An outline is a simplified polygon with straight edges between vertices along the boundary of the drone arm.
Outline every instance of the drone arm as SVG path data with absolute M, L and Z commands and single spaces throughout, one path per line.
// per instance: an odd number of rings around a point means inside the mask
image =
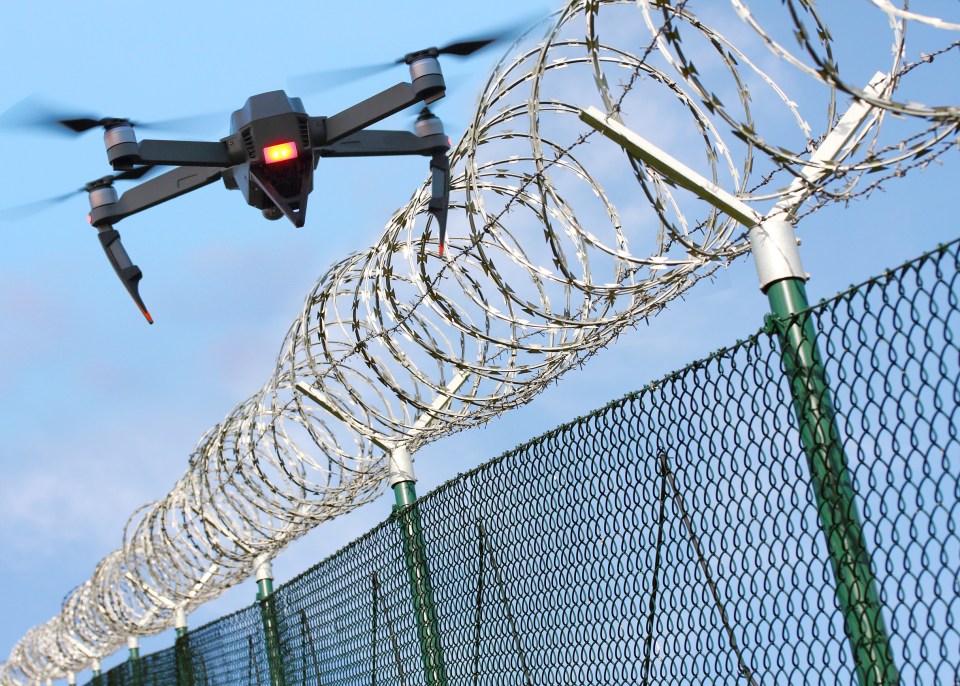
M 114 190 L 109 187 L 101 187 L 91 190 L 91 204 L 96 204 L 95 197 L 100 203 L 91 209 L 90 221 L 98 230 L 98 236 L 104 251 L 115 272 L 147 321 L 152 324 L 153 320 L 139 294 L 139 283 L 142 278 L 142 271 L 133 263 L 122 244 L 120 234 L 114 229 L 113 224 L 128 216 L 213 182 L 222 176 L 223 169 L 196 167 L 181 167 L 146 182 L 126 192 L 118 200 Z
M 326 136 L 324 143 L 328 145 L 334 143 L 424 99 L 423 95 L 409 83 L 401 82 L 325 120 Z
M 116 202 L 100 206 L 90 211 L 90 222 L 98 228 L 103 225 L 116 223 L 122 219 L 212 183 L 220 178 L 224 170 L 220 168 L 213 168 L 202 166 L 186 166 L 177 168 L 159 176 L 144 182 L 122 194 Z
M 440 128 L 440 133 L 421 136 L 408 132 L 394 131 L 359 131 L 332 144 L 318 147 L 317 154 L 321 157 L 350 157 L 404 155 L 422 155 L 431 157 L 431 199 L 429 203 L 428 210 L 438 223 L 439 252 L 442 257 L 444 250 L 450 186 L 450 166 L 446 153 L 450 146 L 449 141 Z
M 321 157 L 350 157 L 404 155 L 422 155 L 431 157 L 431 199 L 428 206 L 428 211 L 436 220 L 438 225 L 439 253 L 442 257 L 444 251 L 450 187 L 450 166 L 446 153 L 450 146 L 449 141 L 440 127 L 440 133 L 418 136 L 410 132 L 394 131 L 359 131 L 332 144 L 318 147 L 317 154 Z
M 223 142 L 184 141 L 166 140 L 148 140 L 139 141 L 139 160 L 134 161 L 137 164 L 180 165 L 223 168 L 235 165 L 237 161 L 231 160 L 228 145 Z
M 449 147 L 449 142 L 443 134 L 420 137 L 408 131 L 359 131 L 332 144 L 316 148 L 319 157 L 354 157 L 377 156 L 419 155 L 429 156 L 438 151 L 446 151 Z

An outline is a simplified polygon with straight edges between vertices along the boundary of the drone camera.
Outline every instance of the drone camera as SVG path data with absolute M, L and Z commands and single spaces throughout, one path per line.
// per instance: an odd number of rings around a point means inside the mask
M 284 216 L 284 212 L 274 205 L 263 209 L 262 208 L 262 213 L 263 217 L 270 221 L 274 221 L 278 220 Z

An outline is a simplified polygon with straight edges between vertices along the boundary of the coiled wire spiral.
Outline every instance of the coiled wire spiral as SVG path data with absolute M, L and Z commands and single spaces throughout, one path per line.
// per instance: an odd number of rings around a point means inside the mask
M 425 182 L 393 217 L 376 245 L 333 266 L 317 283 L 285 338 L 273 378 L 198 441 L 186 472 L 165 498 L 135 511 L 125 528 L 121 547 L 101 561 L 91 578 L 66 596 L 60 615 L 26 633 L 0 669 L 2 683 L 22 683 L 60 677 L 118 649 L 130 635 L 154 635 L 172 625 L 176 608 L 192 609 L 249 576 L 255 557 L 275 554 L 310 529 L 375 498 L 387 477 L 385 451 L 399 445 L 411 450 L 528 402 L 547 384 L 748 248 L 743 227 L 674 187 L 578 120 L 579 109 L 595 105 L 693 165 L 713 182 L 752 203 L 770 203 L 796 175 L 817 143 L 813 131 L 829 131 L 840 100 L 861 99 L 876 108 L 861 143 L 816 186 L 804 214 L 829 203 L 867 195 L 883 183 L 942 157 L 956 145 L 960 106 L 920 102 L 941 89 L 934 70 L 957 51 L 960 16 L 939 20 L 881 0 L 842 3 L 840 26 L 856 26 L 855 42 L 833 32 L 812 0 L 773 3 L 573 0 L 517 43 L 492 71 L 465 136 L 451 153 L 453 176 L 447 256 L 440 258 L 427 208 L 431 190 Z M 865 80 L 878 68 L 889 76 L 876 93 L 864 91 Z M 841 52 L 846 65 L 856 53 L 852 78 L 838 68 Z M 907 44 L 907 28 L 921 39 L 925 52 Z M 820 112 L 824 118 L 814 127 L 801 112 Z M 860 177 L 881 170 L 868 185 Z M 712 26 L 728 27 L 731 39 Z

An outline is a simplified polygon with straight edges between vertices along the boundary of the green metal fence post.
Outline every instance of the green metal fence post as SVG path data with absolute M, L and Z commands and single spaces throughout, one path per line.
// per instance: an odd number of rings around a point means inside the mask
M 132 682 L 134 686 L 142 686 L 142 673 L 140 660 L 139 643 L 138 637 L 134 636 L 129 636 L 127 641 L 129 652 L 129 659 Z
M 271 686 L 284 686 L 285 682 L 281 649 L 278 630 L 273 584 L 273 576 L 272 565 L 269 558 L 265 556 L 261 556 L 256 559 L 255 564 L 257 588 L 257 600 L 260 604 L 266 644 Z
M 834 161 L 845 156 L 872 108 L 863 100 L 852 105 L 811 156 L 810 164 L 803 168 L 765 218 L 754 209 L 627 128 L 621 122 L 592 107 L 580 112 L 580 118 L 679 186 L 696 194 L 750 229 L 750 240 L 762 292 L 767 293 L 779 331 L 784 365 L 789 376 L 794 407 L 816 497 L 818 513 L 836 583 L 836 593 L 860 686 L 892 686 L 900 682 L 893 656 L 858 509 L 812 322 L 806 317 L 795 316 L 808 308 L 804 284 L 807 276 L 802 269 L 794 227 L 789 220 Z M 887 78 L 878 72 L 867 87 L 866 91 L 877 94 Z
M 780 342 L 783 364 L 788 377 L 802 445 L 806 455 L 821 525 L 836 583 L 838 602 L 860 682 L 864 686 L 900 684 L 899 674 L 893 659 L 870 554 L 865 540 L 858 506 L 812 319 L 806 312 L 809 307 L 804 282 L 807 277 L 801 265 L 794 228 L 787 220 L 774 219 L 765 221 L 750 230 L 751 247 L 754 254 L 761 288 L 770 302 L 772 321 Z
M 367 437 L 377 446 L 386 451 L 390 462 L 389 482 L 395 493 L 395 505 L 392 511 L 397 512 L 403 540 L 404 551 L 425 678 L 426 686 L 446 686 L 448 682 L 439 629 L 439 624 L 425 551 L 421 521 L 418 509 L 413 506 L 417 500 L 411 456 L 408 449 L 391 440 L 387 441 L 371 433 Z M 458 390 L 469 378 L 468 374 L 459 371 L 449 381 L 444 392 L 438 393 L 428 409 L 422 412 L 404 440 L 416 435 L 437 419 L 440 414 L 454 399 Z M 331 403 L 321 391 L 299 380 L 295 386 L 296 390 L 308 397 L 327 411 L 349 424 L 350 420 L 339 411 L 335 403 Z
M 393 512 L 400 511 L 398 519 L 401 527 L 405 557 L 425 678 L 426 686 L 447 686 L 448 682 L 439 629 L 439 625 L 424 544 L 422 527 L 418 509 L 415 505 L 417 498 L 411 456 L 406 447 L 395 447 L 390 452 L 390 484 L 394 491 L 396 503 Z
M 184 608 L 180 606 L 175 613 L 175 652 L 176 680 L 177 686 L 194 686 L 194 676 L 186 612 Z

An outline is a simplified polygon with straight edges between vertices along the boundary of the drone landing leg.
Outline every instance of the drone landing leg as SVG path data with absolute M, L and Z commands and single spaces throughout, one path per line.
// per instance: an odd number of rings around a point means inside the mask
M 437 152 L 432 157 L 430 166 L 432 175 L 431 199 L 428 206 L 429 213 L 436 218 L 439 229 L 439 256 L 442 257 L 444 253 L 447 218 L 449 205 L 450 181 L 450 172 L 449 159 L 444 152 Z
M 109 225 L 104 225 L 99 228 L 98 237 L 110 263 L 126 289 L 148 322 L 153 325 L 153 319 L 139 295 L 138 284 L 142 277 L 142 272 L 130 259 L 120 240 L 120 234 Z
M 361 131 L 328 145 L 319 146 L 316 150 L 319 157 L 352 157 L 406 155 L 431 156 L 431 198 L 428 208 L 431 215 L 436 219 L 439 229 L 439 256 L 444 254 L 450 185 L 450 166 L 447 154 L 450 144 L 437 118 L 431 116 L 423 120 L 428 122 L 426 135 L 415 135 L 409 132 L 391 131 Z

